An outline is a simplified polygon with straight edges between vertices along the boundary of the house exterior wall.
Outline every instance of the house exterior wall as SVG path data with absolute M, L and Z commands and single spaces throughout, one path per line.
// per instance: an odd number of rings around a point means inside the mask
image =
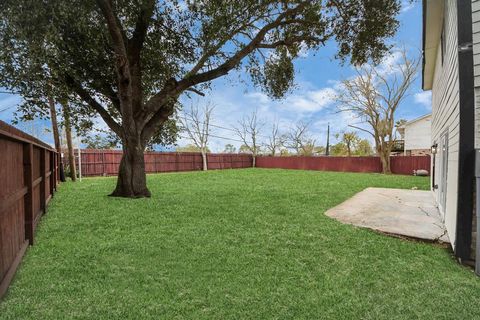
M 405 151 L 425 150 L 429 150 L 431 145 L 431 117 L 426 117 L 408 124 L 405 127 L 404 139 L 405 141 Z
M 431 144 L 439 144 L 439 150 L 441 147 L 441 139 L 444 134 L 448 133 L 448 154 L 446 182 L 446 199 L 444 208 L 440 205 L 440 210 L 443 216 L 448 235 L 453 247 L 455 248 L 457 213 L 457 203 L 459 156 L 459 77 L 458 44 L 457 0 L 446 0 L 444 14 L 444 51 L 440 42 L 438 46 L 432 89 L 432 99 Z M 433 180 L 435 184 L 439 186 L 445 183 L 442 179 L 442 153 L 440 149 L 433 158 L 435 169 Z M 435 198 L 439 204 L 441 203 L 440 187 L 433 189 Z

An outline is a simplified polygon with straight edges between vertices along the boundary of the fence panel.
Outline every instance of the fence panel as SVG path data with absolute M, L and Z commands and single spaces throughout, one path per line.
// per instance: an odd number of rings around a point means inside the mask
M 144 157 L 145 161 L 145 168 L 147 173 L 175 172 L 180 171 L 193 171 L 202 170 L 202 157 L 200 153 L 188 152 L 183 153 L 167 152 L 146 152 Z M 122 150 L 107 150 L 83 149 L 81 152 L 82 175 L 87 176 L 118 175 L 118 169 L 122 155 Z M 244 168 L 252 166 L 252 159 L 251 155 L 245 154 L 207 154 L 208 169 L 219 169 Z
M 260 168 L 278 168 L 346 172 L 365 172 L 378 173 L 382 171 L 381 163 L 379 157 L 309 157 L 299 156 L 281 157 L 261 156 L 256 159 L 256 166 Z M 154 173 L 184 171 L 194 171 L 202 169 L 202 158 L 200 153 L 150 152 L 145 152 L 145 167 L 147 173 Z M 85 149 L 81 151 L 82 163 L 82 174 L 86 176 L 117 175 L 122 155 L 122 150 L 107 150 Z M 252 156 L 247 154 L 222 154 L 208 153 L 207 158 L 209 170 L 223 169 L 244 168 L 252 167 Z M 391 173 L 411 175 L 414 170 L 424 169 L 430 172 L 430 156 L 391 156 Z
M 4 295 L 11 281 L 29 243 L 33 245 L 36 225 L 46 209 L 47 204 L 56 189 L 58 174 L 58 154 L 47 145 L 23 132 L 1 121 L 0 122 L 0 163 L 0 254 L 0 298 Z
M 393 173 L 400 174 L 409 175 L 413 174 L 413 170 L 426 170 L 430 172 L 431 165 L 431 161 L 430 156 L 401 156 L 391 157 L 391 168 Z
M 256 159 L 256 166 L 260 168 L 277 168 L 290 169 L 313 170 L 327 171 L 348 172 L 364 172 L 379 173 L 383 171 L 379 157 L 307 157 L 301 156 L 281 157 L 263 156 Z M 424 169 L 430 172 L 430 156 L 391 156 L 391 165 L 392 173 L 397 174 L 412 175 L 414 170 Z

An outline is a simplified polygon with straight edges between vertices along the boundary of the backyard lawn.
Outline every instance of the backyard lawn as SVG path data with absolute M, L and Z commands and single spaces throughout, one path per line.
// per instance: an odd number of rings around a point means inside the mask
M 115 185 L 115 178 L 92 178 L 61 186 L 39 228 L 36 245 L 29 249 L 8 294 L 0 304 L 0 319 L 263 319 L 467 319 L 480 318 L 480 281 L 471 270 L 456 263 L 448 250 L 437 245 L 401 240 L 340 223 L 325 216 L 325 211 L 367 187 L 428 188 L 428 178 L 369 174 L 338 173 L 286 170 L 243 169 L 235 170 L 150 175 L 148 179 L 153 198 L 132 200 L 106 197 Z

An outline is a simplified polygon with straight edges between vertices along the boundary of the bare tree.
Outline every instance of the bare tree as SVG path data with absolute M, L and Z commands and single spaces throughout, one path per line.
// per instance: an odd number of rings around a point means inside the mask
M 390 154 L 395 142 L 394 127 L 395 129 L 395 113 L 401 103 L 407 95 L 411 84 L 415 81 L 420 59 L 409 59 L 405 50 L 399 51 L 401 56 L 398 62 L 387 65 L 374 67 L 370 66 L 356 67 L 357 76 L 352 79 L 343 80 L 343 89 L 338 98 L 340 105 L 340 110 L 345 111 L 352 112 L 371 128 L 367 129 L 353 125 L 349 126 L 368 133 L 374 138 L 376 150 L 382 162 L 382 171 L 386 174 L 391 173 L 390 162 Z
M 257 109 L 250 115 L 245 117 L 239 121 L 239 127 L 235 128 L 235 131 L 238 137 L 242 140 L 243 144 L 249 151 L 252 155 L 253 159 L 252 167 L 255 167 L 256 163 L 256 158 L 260 150 L 259 134 L 265 124 L 261 121 L 258 120 L 257 113 Z
M 208 170 L 207 156 L 208 148 L 208 142 L 210 134 L 210 122 L 212 114 L 214 107 L 210 103 L 206 103 L 202 110 L 196 105 L 192 105 L 190 111 L 185 111 L 180 118 L 181 128 L 188 136 L 193 142 L 196 147 L 199 148 L 202 156 L 203 170 L 206 171 Z
M 287 148 L 295 151 L 297 155 L 312 155 L 315 147 L 315 140 L 309 136 L 309 132 L 310 123 L 308 122 L 298 121 L 295 126 L 286 133 L 284 137 L 283 146 Z
M 269 136 L 267 141 L 265 144 L 265 146 L 271 156 L 275 156 L 277 152 L 278 151 L 279 151 L 283 144 L 284 137 L 280 134 L 279 128 L 279 124 L 277 120 L 275 120 L 272 125 L 272 128 L 270 136 Z

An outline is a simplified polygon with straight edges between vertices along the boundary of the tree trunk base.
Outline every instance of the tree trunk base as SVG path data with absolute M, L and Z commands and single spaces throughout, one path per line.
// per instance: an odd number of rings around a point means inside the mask
M 127 147 L 124 146 L 124 152 L 120 163 L 116 187 L 114 191 L 109 196 L 115 197 L 134 198 L 142 198 L 151 197 L 151 193 L 147 187 L 146 180 L 146 175 L 144 161 L 144 153 L 142 145 L 130 145 Z
M 115 189 L 112 193 L 107 196 L 114 197 L 133 198 L 150 198 L 151 196 L 151 192 L 147 189 L 143 191 L 139 192 L 132 192 L 128 191 L 120 190 Z

